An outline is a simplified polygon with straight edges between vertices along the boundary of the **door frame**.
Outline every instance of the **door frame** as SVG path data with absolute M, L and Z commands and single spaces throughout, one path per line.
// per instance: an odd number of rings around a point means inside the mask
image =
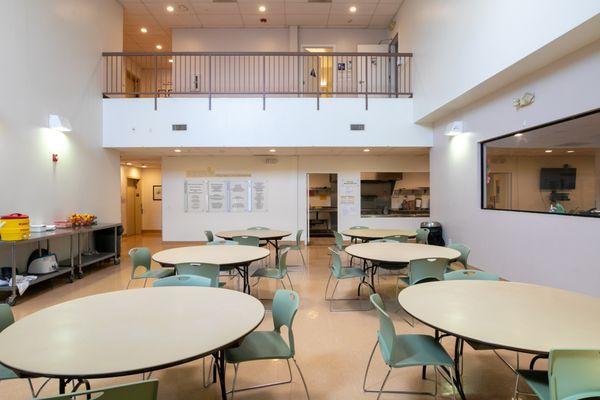
M 303 54 L 305 52 L 313 54 L 320 54 L 318 53 L 308 52 L 305 48 L 331 48 L 333 53 L 337 52 L 336 51 L 336 44 L 300 44 L 300 50 Z M 332 91 L 334 92 L 336 91 L 337 83 L 334 65 L 332 64 Z M 304 66 L 300 77 L 301 83 L 305 82 L 304 79 L 305 78 L 304 71 Z M 320 88 L 320 82 L 317 82 L 317 87 Z M 327 54 L 325 51 L 323 54 Z M 302 86 L 304 90 L 304 85 L 302 85 Z
M 310 174 L 336 175 L 336 206 L 337 210 L 335 214 L 336 214 L 337 228 L 339 230 L 340 223 L 339 198 L 338 194 L 339 194 L 340 177 L 341 173 L 339 172 L 322 172 L 314 171 L 312 172 L 306 172 L 306 184 L 305 201 L 306 217 L 305 221 L 306 225 L 306 247 L 310 244 L 310 186 Z

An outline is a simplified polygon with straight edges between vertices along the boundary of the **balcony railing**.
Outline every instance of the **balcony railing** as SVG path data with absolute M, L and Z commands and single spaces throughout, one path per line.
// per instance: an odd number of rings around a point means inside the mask
M 265 108 L 266 97 L 315 97 L 318 109 L 322 97 L 364 97 L 367 109 L 369 97 L 412 97 L 411 86 L 411 53 L 311 53 L 307 52 L 263 53 L 243 52 L 235 53 L 213 52 L 209 53 L 187 52 L 157 53 L 113 53 L 103 53 L 103 96 L 108 97 L 150 97 L 156 99 L 163 97 L 207 97 L 210 110 L 213 97 L 261 97 Z

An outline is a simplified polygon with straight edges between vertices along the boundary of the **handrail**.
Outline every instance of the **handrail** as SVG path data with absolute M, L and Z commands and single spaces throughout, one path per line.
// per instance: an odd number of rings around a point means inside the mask
M 349 97 L 364 96 L 366 109 L 371 97 L 412 97 L 411 84 L 412 53 L 339 52 L 323 53 L 299 52 L 103 52 L 103 97 L 153 97 L 156 109 L 160 97 L 207 97 L 210 110 L 212 106 L 212 98 L 219 96 L 243 96 L 260 97 L 265 108 L 267 97 L 275 96 L 300 97 L 316 97 L 317 110 L 323 97 Z

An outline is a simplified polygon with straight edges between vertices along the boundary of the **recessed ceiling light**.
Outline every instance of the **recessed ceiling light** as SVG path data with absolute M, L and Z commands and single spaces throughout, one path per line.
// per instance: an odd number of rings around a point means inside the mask
M 369 148 L 365 148 L 364 150 L 363 148 L 363 152 L 370 152 L 370 149 Z
M 180 149 L 174 149 L 174 152 L 179 153 L 183 151 Z
M 157 50 L 162 50 L 162 45 L 158 44 L 155 46 Z
M 349 9 L 349 10 L 351 13 L 355 13 L 357 11 L 357 7 L 355 6 L 351 6 Z
M 276 149 L 270 149 L 269 152 L 274 153 L 276 152 Z
M 170 63 L 173 63 L 174 62 L 172 58 L 170 59 L 168 59 L 169 64 Z
M 132 166 L 132 163 L 131 162 L 127 162 L 126 165 L 128 166 Z
M 147 166 L 145 165 L 141 165 L 141 168 L 147 168 Z
M 572 150 L 567 150 L 567 153 L 573 153 L 576 151 Z
M 545 153 L 551 153 L 554 151 L 550 149 L 547 150 L 545 150 Z
M 258 8 L 259 12 L 261 12 L 261 13 L 266 11 L 266 6 L 262 5 L 261 4 Z
M 166 11 L 169 12 L 174 12 L 175 9 L 174 8 L 172 5 L 168 5 L 167 7 L 166 5 Z
M 517 133 L 513 136 L 518 137 L 519 137 L 523 136 L 523 133 Z
M 147 33 L 148 31 L 149 30 L 145 27 L 141 27 L 140 30 L 141 33 Z

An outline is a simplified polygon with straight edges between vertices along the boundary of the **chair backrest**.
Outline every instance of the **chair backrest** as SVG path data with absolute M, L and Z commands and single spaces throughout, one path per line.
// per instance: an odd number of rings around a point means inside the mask
M 84 399 L 90 397 L 95 399 L 108 400 L 120 400 L 124 399 L 131 400 L 156 400 L 158 397 L 158 380 L 155 379 L 145 380 L 145 381 L 130 383 L 85 391 L 78 392 L 49 397 L 37 398 L 39 400 L 67 400 Z
M 219 287 L 219 277 L 220 269 L 219 265 L 206 263 L 182 263 L 175 266 L 178 275 L 193 275 L 203 277 L 210 279 L 212 287 Z
M 343 266 L 342 267 L 342 262 L 341 257 L 337 250 L 334 248 L 329 247 L 329 251 L 331 255 L 331 260 L 332 264 L 331 267 L 333 270 L 334 276 L 339 277 L 341 274 Z
M 287 272 L 287 256 L 289 252 L 290 248 L 284 248 L 279 251 L 278 268 L 283 277 Z
M 178 286 L 191 286 L 210 287 L 212 286 L 212 282 L 211 278 L 206 277 L 202 276 L 192 275 L 178 275 L 167 277 L 154 281 L 152 286 L 155 287 Z
M 268 230 L 271 228 L 260 226 L 252 226 L 254 227 L 250 227 L 246 230 Z
M 600 397 L 600 350 L 569 350 L 565 349 L 561 350 L 550 350 L 548 366 L 548 372 L 550 395 L 550 400 L 574 400 Z
M 213 231 L 208 230 L 204 231 L 204 232 L 208 242 L 213 242 L 214 240 L 214 236 L 212 232 Z
M 444 274 L 444 280 L 478 280 L 499 281 L 500 277 L 494 274 L 482 271 L 476 270 L 458 270 L 450 272 Z
M 207 245 L 238 245 L 239 243 L 235 241 L 231 240 L 218 240 L 220 241 L 216 241 L 208 242 Z
M 392 235 L 384 238 L 385 239 L 401 243 L 407 243 L 409 238 L 408 236 L 400 235 Z
M 333 231 L 333 232 L 335 239 L 335 244 L 338 249 L 338 250 L 343 251 L 344 247 L 344 240 L 342 234 L 336 231 Z
M 444 274 L 449 264 L 449 259 L 443 258 L 427 258 L 423 259 L 410 260 L 409 264 L 409 285 L 411 285 L 431 281 L 440 281 L 444 280 Z
M 301 238 L 303 231 L 303 229 L 299 229 L 296 234 L 296 246 L 301 246 Z
M 470 252 L 471 251 L 469 247 L 463 244 L 458 243 L 454 243 L 447 246 L 449 248 L 451 248 L 460 252 L 460 257 L 456 260 L 459 261 L 466 269 L 468 266 L 468 259 Z
M 253 246 L 258 247 L 260 242 L 260 238 L 253 236 L 234 236 L 232 239 L 240 245 Z
M 385 238 L 381 238 L 383 239 L 378 239 L 372 240 L 368 243 L 397 243 L 399 242 L 393 239 Z
M 151 254 L 149 249 L 144 247 L 137 247 L 130 249 L 129 253 L 128 253 L 131 259 L 132 266 L 131 275 L 133 277 L 137 268 L 142 266 L 148 272 L 151 268 Z
M 428 237 L 430 232 L 429 229 L 425 228 L 420 228 L 416 230 L 416 242 L 420 244 L 428 244 Z
M 394 351 L 394 347 L 396 340 L 396 332 L 392 321 L 388 313 L 386 312 L 384 303 L 379 294 L 375 293 L 370 296 L 370 301 L 374 306 L 378 314 L 379 322 L 378 339 L 381 352 L 384 359 L 387 364 L 390 360 Z
M 7 304 L 0 304 L 0 332 L 1 332 L 9 326 L 13 324 L 14 322 L 14 315 L 13 315 L 11 307 Z
M 272 313 L 275 332 L 281 333 L 281 327 L 286 326 L 288 330 L 288 341 L 292 356 L 294 356 L 295 352 L 293 329 L 292 328 L 293 321 L 299 307 L 300 300 L 297 292 L 290 290 L 276 290 L 272 304 Z
M 353 226 L 349 228 L 350 230 L 365 229 L 369 229 L 369 227 L 365 226 Z

